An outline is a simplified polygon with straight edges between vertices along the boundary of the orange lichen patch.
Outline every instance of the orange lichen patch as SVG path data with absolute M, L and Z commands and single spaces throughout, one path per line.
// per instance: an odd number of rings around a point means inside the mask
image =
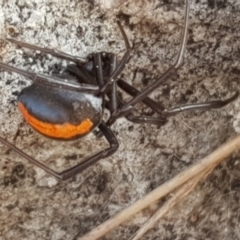
M 41 133 L 47 136 L 55 138 L 64 139 L 70 139 L 76 136 L 81 135 L 88 133 L 91 129 L 93 125 L 93 123 L 88 119 L 83 120 L 79 125 L 73 125 L 69 123 L 61 124 L 56 124 L 46 123 L 39 120 L 29 114 L 27 110 L 22 103 L 18 102 L 18 106 L 26 121 L 35 129 Z

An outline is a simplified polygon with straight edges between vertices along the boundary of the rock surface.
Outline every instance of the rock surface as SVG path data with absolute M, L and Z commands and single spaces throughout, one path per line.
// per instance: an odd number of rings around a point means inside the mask
M 207 155 L 240 131 L 240 99 L 219 110 L 187 112 L 170 118 L 166 124 L 160 128 L 152 125 L 131 123 L 124 119 L 119 119 L 112 128 L 120 143 L 119 151 L 111 157 L 100 162 L 67 182 L 59 182 L 0 144 L 0 239 L 73 239 L 84 234 L 131 204 L 196 161 Z M 101 51 L 114 52 L 120 58 L 125 50 L 124 42 L 116 24 L 116 18 L 120 19 L 135 50 L 135 55 L 122 73 L 122 77 L 138 89 L 142 89 L 160 76 L 176 59 L 180 36 L 183 25 L 184 1 L 132 1 L 122 5 L 118 8 L 101 8 L 100 2 L 88 1 L 50 1 L 16 0 L 6 1 L 0 0 L 0 55 L 2 61 L 21 68 L 47 74 L 58 71 L 68 62 L 25 49 L 21 49 L 4 40 L 8 37 L 39 45 L 53 48 L 84 57 L 93 52 Z M 180 104 L 201 102 L 229 97 L 239 90 L 240 57 L 239 40 L 240 28 L 240 5 L 235 1 L 195 1 L 191 2 L 191 8 L 188 41 L 184 64 L 177 73 L 150 96 L 168 107 Z M 186 198 L 184 202 L 170 213 L 145 235 L 143 239 L 207 239 L 240 239 L 239 216 L 240 183 L 239 176 L 240 168 L 239 155 L 237 153 L 219 167 Z M 31 82 L 22 76 L 0 71 L 0 134 L 28 153 L 57 170 L 64 169 L 96 151 L 108 146 L 104 140 L 96 140 L 93 133 L 75 142 L 58 142 L 47 139 L 35 132 L 25 123 L 16 106 L 17 93 Z M 136 231 L 154 212 L 157 208 L 156 204 L 107 235 L 104 239 L 130 239 Z M 136 107 L 141 112 L 148 112 L 140 106 Z

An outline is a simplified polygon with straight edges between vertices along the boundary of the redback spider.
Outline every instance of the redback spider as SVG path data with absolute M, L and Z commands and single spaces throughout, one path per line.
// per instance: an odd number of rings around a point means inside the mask
M 121 79 L 117 78 L 122 71 L 125 65 L 130 59 L 132 54 L 132 50 L 124 29 L 118 21 L 118 26 L 124 39 L 127 51 L 118 64 L 114 54 L 102 52 L 92 54 L 85 60 L 62 52 L 47 48 L 43 48 L 33 45 L 12 39 L 6 39 L 19 46 L 41 51 L 45 54 L 50 54 L 54 56 L 74 62 L 75 64 L 68 65 L 64 73 L 57 76 L 48 76 L 41 74 L 37 74 L 16 68 L 7 64 L 0 62 L 0 68 L 7 71 L 18 73 L 31 79 L 33 83 L 21 91 L 18 97 L 18 106 L 27 123 L 40 133 L 50 138 L 62 140 L 69 140 L 79 138 L 87 134 L 97 127 L 99 128 L 100 134 L 104 136 L 110 144 L 109 148 L 105 149 L 94 155 L 89 157 L 82 162 L 71 168 L 58 173 L 47 166 L 28 155 L 18 148 L 0 136 L 0 142 L 6 145 L 20 155 L 58 179 L 65 180 L 74 176 L 101 159 L 105 158 L 115 153 L 118 148 L 118 141 L 109 127 L 119 118 L 124 116 L 130 121 L 140 123 L 148 123 L 162 125 L 166 122 L 166 117 L 184 111 L 189 110 L 219 108 L 224 106 L 235 99 L 239 95 L 237 93 L 229 99 L 189 105 L 184 105 L 165 110 L 161 104 L 156 102 L 148 97 L 156 88 L 174 74 L 175 74 L 182 63 L 187 37 L 189 10 L 189 1 L 185 0 L 185 23 L 182 36 L 180 48 L 176 62 L 160 77 L 141 92 L 131 86 Z M 159 115 L 158 117 L 142 116 L 144 115 L 137 116 L 133 115 L 132 111 L 135 105 L 141 101 Z M 130 101 L 126 102 L 119 96 L 117 86 L 133 97 Z M 102 119 L 103 111 L 106 107 L 110 111 L 110 116 L 106 124 Z M 74 76 L 78 81 L 74 82 Z

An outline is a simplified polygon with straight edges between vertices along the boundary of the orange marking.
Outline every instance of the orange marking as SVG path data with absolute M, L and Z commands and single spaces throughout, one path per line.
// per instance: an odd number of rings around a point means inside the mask
M 27 110 L 21 102 L 18 102 L 18 106 L 26 121 L 27 122 L 35 129 L 41 133 L 45 135 L 50 137 L 64 139 L 68 139 L 72 138 L 76 136 L 85 134 L 90 131 L 93 125 L 93 123 L 88 119 L 83 120 L 79 125 L 73 125 L 68 123 L 60 124 L 56 124 L 46 123 L 39 120 L 29 114 Z

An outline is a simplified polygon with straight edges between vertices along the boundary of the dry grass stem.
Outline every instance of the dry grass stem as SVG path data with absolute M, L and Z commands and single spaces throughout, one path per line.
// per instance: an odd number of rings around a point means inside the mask
M 208 168 L 207 168 L 196 176 L 191 179 L 173 193 L 173 197 L 170 198 L 153 216 L 140 228 L 132 239 L 132 240 L 136 240 L 141 239 L 142 236 L 149 230 L 154 227 L 157 221 L 158 221 L 166 214 L 176 205 L 180 202 L 194 189 L 197 184 L 208 176 L 213 170 L 217 165 L 216 163 L 213 167 L 212 165 Z
M 144 209 L 164 196 L 165 196 L 191 179 L 195 178 L 192 184 L 191 181 L 187 186 L 191 189 L 202 179 L 206 172 L 208 172 L 226 158 L 234 152 L 240 148 L 240 135 L 235 137 L 235 138 L 224 144 L 207 156 L 190 167 L 183 171 L 173 178 L 163 184 L 136 202 L 113 217 L 103 223 L 84 236 L 77 239 L 80 240 L 93 240 L 98 239 L 128 219 L 134 216 L 135 214 Z M 176 204 L 175 202 L 178 201 L 176 196 L 175 196 L 173 200 L 165 205 L 163 210 L 160 210 L 160 217 L 170 208 Z M 181 198 L 188 194 L 187 187 L 184 187 L 175 194 Z

